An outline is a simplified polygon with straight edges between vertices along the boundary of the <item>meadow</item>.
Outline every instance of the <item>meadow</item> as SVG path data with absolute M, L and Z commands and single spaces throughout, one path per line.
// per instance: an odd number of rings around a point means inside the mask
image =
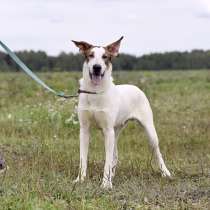
M 32 210 L 41 209 L 45 210 L 68 209 L 84 210 L 144 209 L 210 209 L 210 71 L 206 70 L 195 71 L 119 72 L 114 72 L 115 84 L 127 83 L 136 85 L 142 89 L 148 97 L 154 113 L 154 119 L 160 142 L 160 147 L 167 166 L 173 175 L 172 179 L 163 178 L 160 173 L 152 156 L 143 128 L 134 122 L 130 122 L 125 130 L 121 133 L 119 141 L 119 162 L 113 182 L 113 190 L 107 191 L 100 188 L 104 164 L 104 144 L 102 134 L 96 129 L 92 128 L 88 168 L 88 178 L 83 184 L 72 184 L 78 172 L 79 156 L 79 126 L 76 111 L 77 99 L 67 100 L 59 98 L 44 90 L 24 74 L 20 73 L 0 73 L 0 151 L 3 155 L 9 168 L 6 172 L 0 175 L 0 210 Z M 80 72 L 74 73 L 43 73 L 38 75 L 48 84 L 58 90 L 63 90 L 67 93 L 76 93 L 78 86 L 78 80 L 81 76 Z

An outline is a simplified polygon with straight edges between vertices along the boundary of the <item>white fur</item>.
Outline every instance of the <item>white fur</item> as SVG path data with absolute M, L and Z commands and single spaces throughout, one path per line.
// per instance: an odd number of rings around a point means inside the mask
M 106 66 L 102 57 L 105 51 L 104 48 L 99 48 L 97 47 L 92 49 L 94 52 L 94 58 L 90 59 L 89 62 L 85 62 L 83 68 L 83 77 L 80 81 L 80 90 L 97 91 L 99 94 L 94 95 L 81 93 L 79 97 L 78 113 L 80 124 L 80 171 L 76 181 L 83 181 L 86 176 L 88 150 L 90 131 L 90 126 L 92 121 L 96 121 L 97 125 L 102 129 L 105 139 L 105 149 L 106 155 L 103 178 L 102 187 L 107 188 L 112 188 L 112 179 L 115 173 L 115 170 L 118 159 L 117 144 L 117 140 L 119 133 L 129 119 L 135 119 L 142 124 L 145 129 L 149 139 L 149 142 L 154 153 L 163 176 L 170 176 L 170 173 L 166 167 L 159 148 L 157 133 L 156 132 L 153 121 L 153 114 L 148 100 L 143 92 L 138 87 L 131 85 L 116 85 L 113 83 L 111 75 L 112 71 L 112 65 Z M 92 84 L 88 71 L 92 71 L 92 67 L 95 63 L 102 65 L 102 72 L 105 71 L 105 75 L 101 81 L 100 85 L 96 86 Z

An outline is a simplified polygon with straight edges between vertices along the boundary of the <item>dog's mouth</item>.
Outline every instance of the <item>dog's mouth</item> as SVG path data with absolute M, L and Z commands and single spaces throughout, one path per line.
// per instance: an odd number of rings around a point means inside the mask
M 105 74 L 105 70 L 102 74 L 97 74 L 91 73 L 89 70 L 89 74 L 92 84 L 96 86 L 100 85 L 101 81 L 103 78 Z

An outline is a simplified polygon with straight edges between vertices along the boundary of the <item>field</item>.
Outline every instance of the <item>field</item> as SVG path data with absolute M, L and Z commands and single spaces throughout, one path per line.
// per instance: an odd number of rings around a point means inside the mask
M 113 183 L 113 191 L 106 191 L 100 188 L 104 164 L 104 147 L 102 135 L 97 129 L 92 129 L 92 134 L 89 157 L 88 177 L 85 183 L 75 185 L 71 182 L 77 177 L 79 158 L 79 126 L 75 110 L 76 100 L 63 100 L 45 91 L 33 81 L 23 74 L 17 73 L 0 73 L 0 151 L 4 156 L 9 168 L 5 173 L 0 175 L 0 209 L 22 210 L 37 209 L 49 210 L 60 209 L 96 210 L 107 209 L 210 209 L 210 71 L 202 71 L 120 72 L 115 73 L 115 84 L 128 83 L 137 85 L 145 92 L 149 99 L 153 110 L 155 123 L 159 137 L 161 150 L 167 165 L 173 175 L 172 179 L 162 178 L 149 149 L 146 136 L 142 128 L 134 122 L 130 122 L 127 127 L 121 134 L 119 142 L 119 163 Z M 81 73 L 46 73 L 38 75 L 55 89 L 73 93 L 77 91 L 78 83 Z

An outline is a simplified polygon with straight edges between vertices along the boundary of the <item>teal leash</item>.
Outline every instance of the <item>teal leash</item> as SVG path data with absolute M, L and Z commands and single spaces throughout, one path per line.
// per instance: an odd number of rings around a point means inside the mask
M 84 93 L 95 94 L 97 93 L 87 91 L 79 90 L 78 89 L 78 94 L 74 95 L 65 95 L 63 91 L 58 92 L 54 90 L 47 85 L 39 78 L 31 71 L 33 70 L 31 70 L 17 57 L 15 53 L 10 50 L 1 40 L 0 43 L 0 44 L 12 59 L 24 72 L 39 84 L 43 87 L 50 92 L 51 92 L 57 96 L 65 98 L 69 98 L 78 97 L 80 93 Z

